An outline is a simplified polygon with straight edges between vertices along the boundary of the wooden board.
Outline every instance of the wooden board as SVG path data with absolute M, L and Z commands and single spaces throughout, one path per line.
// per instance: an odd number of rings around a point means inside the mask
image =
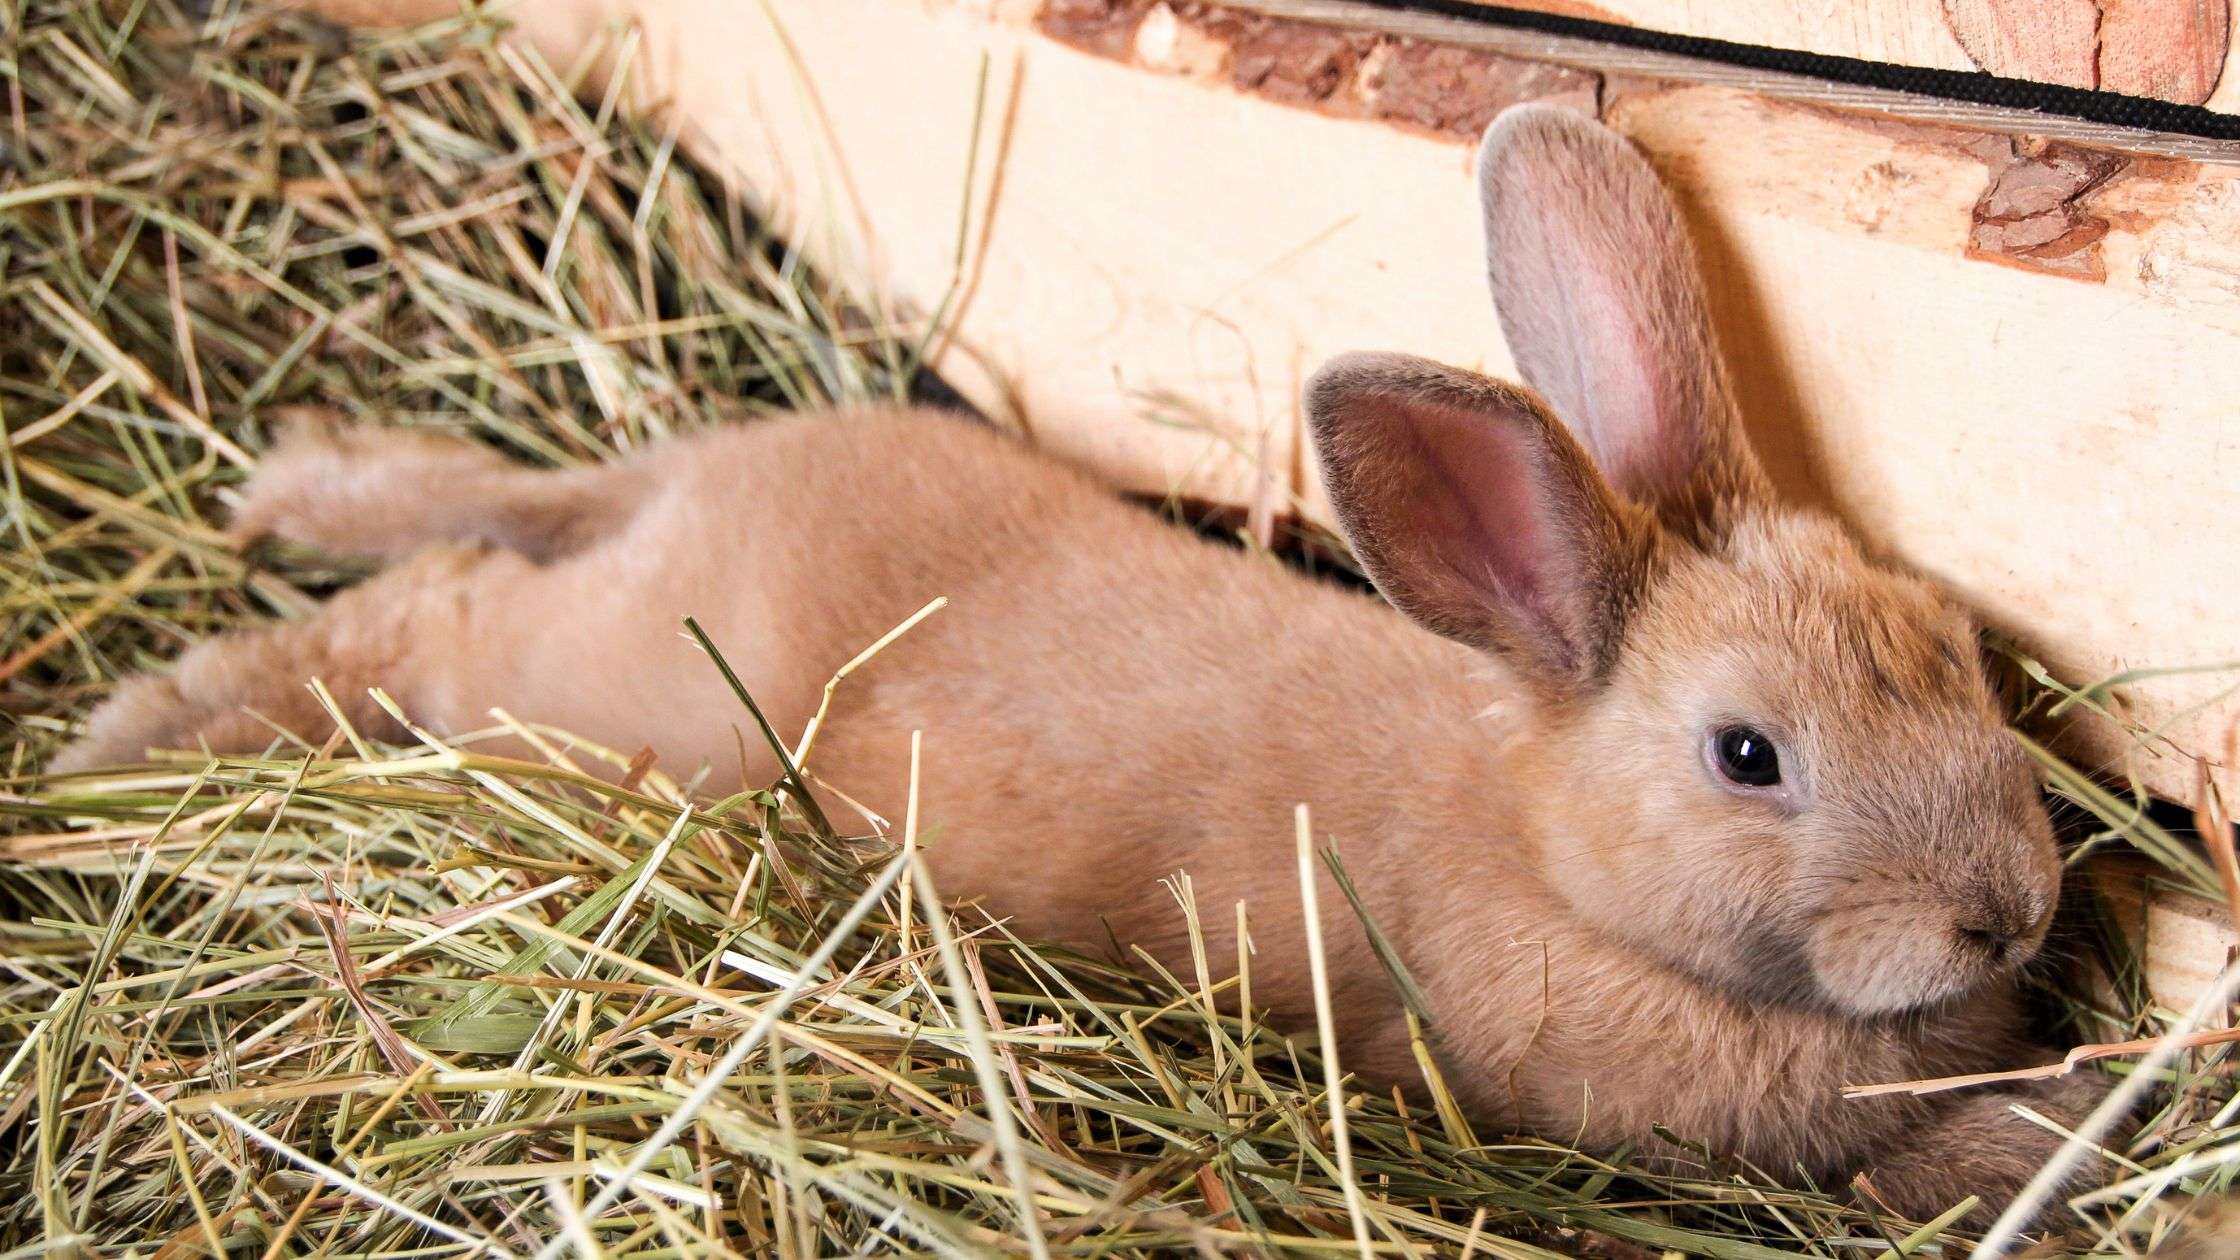
M 2240 83 L 2231 0 L 1873 0 L 1861 3 L 1826 3 L 1822 0 L 1504 0 L 1500 7 L 1541 11 L 1664 32 L 1908 66 L 1992 73 L 2013 78 L 2155 98 L 2229 113 L 2240 112 Z
M 2218 981 L 2224 970 L 2240 958 L 2240 935 L 2227 908 L 2191 897 L 2166 892 L 2159 870 L 2141 858 L 2116 858 L 2097 861 L 2086 874 L 2102 906 L 2134 945 L 2138 979 L 2155 1002 L 2171 1012 L 2185 1012 Z M 2228 1017 L 2211 1025 L 2240 1026 L 2240 1021 Z
M 2040 138 L 2117 148 L 2143 154 L 2229 161 L 2240 142 L 2186 131 L 2156 131 L 2067 114 L 2025 111 L 1963 99 L 1905 92 L 1591 38 L 1585 35 L 1389 5 L 1380 0 L 1221 0 L 1218 6 L 1193 0 L 1047 0 L 1041 21 L 1044 31 L 1088 36 L 1078 42 L 1111 54 L 1118 48 L 1113 31 L 1161 31 L 1177 15 L 1186 27 L 1216 9 L 1277 20 L 1271 25 L 1286 29 L 1321 26 L 1388 37 L 1391 49 L 1407 59 L 1437 59 L 1437 48 L 1477 51 L 1583 69 L 1599 75 L 1726 87 L 1773 99 L 1969 128 L 2025 132 Z M 1247 88 L 1266 62 L 1254 57 L 1231 57 L 1231 77 Z M 1470 83 L 1447 84 L 1465 100 L 1478 92 Z
M 1511 371 L 1483 289 L 1465 138 L 1508 98 L 1544 96 L 1596 111 L 1640 140 L 1684 196 L 1713 269 L 1716 310 L 1762 448 L 1788 491 L 1833 507 L 1872 539 L 1946 582 L 2077 679 L 2138 666 L 2199 666 L 2240 656 L 2240 517 L 2227 508 L 2240 452 L 2240 169 L 1822 108 L 1725 87 L 1627 79 L 1201 6 L 1134 5 L 1104 26 L 1024 0 L 545 0 L 526 35 L 563 66 L 628 20 L 634 91 L 675 110 L 696 150 L 728 167 L 817 261 L 901 313 L 932 311 L 953 290 L 958 332 L 937 367 L 978 405 L 1128 488 L 1319 512 L 1298 444 L 1297 385 L 1315 364 L 1341 349 L 1401 348 L 1500 374 Z M 2189 747 L 2207 747 L 2235 714 L 2228 675 L 2185 674 L 2129 688 L 2133 711 Z M 2190 762 L 2099 735 L 2077 747 L 2179 798 L 2192 793 Z M 965 208 L 976 109 L 983 112 L 975 179 Z M 955 267 L 961 210 L 968 225 L 964 268 Z

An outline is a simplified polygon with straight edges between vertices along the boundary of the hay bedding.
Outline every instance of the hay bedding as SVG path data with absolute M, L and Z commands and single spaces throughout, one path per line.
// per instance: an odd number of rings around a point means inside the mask
M 660 136 L 572 100 L 560 76 L 463 23 L 370 43 L 257 8 L 186 14 L 173 0 L 49 0 L 7 8 L 0 128 L 0 697 L 10 732 L 0 783 L 0 1254 L 440 1256 L 475 1254 L 1357 1254 L 1356 1224 L 1379 1254 L 1769 1257 L 1964 1254 L 1966 1239 L 1881 1218 L 1848 1186 L 1802 1195 L 1754 1177 L 1654 1175 L 1547 1143 L 1472 1133 L 1453 1111 L 1348 1090 L 1348 1148 L 1363 1194 L 1344 1194 L 1315 1043 L 1213 1011 L 1214 983 L 1031 949 L 976 914 L 935 914 L 894 844 L 832 800 L 825 817 L 789 786 L 713 801 L 641 763 L 609 782 L 579 768 L 632 760 L 549 733 L 546 763 L 507 763 L 455 746 L 307 748 L 282 731 L 265 759 L 179 759 L 128 777 L 42 781 L 36 769 L 112 681 L 231 626 L 298 614 L 350 575 L 306 554 L 237 555 L 222 534 L 222 503 L 288 407 L 469 430 L 529 460 L 586 461 L 740 412 L 905 395 L 927 329 L 855 319 Z M 2240 1159 L 2221 1050 L 2184 1058 L 2118 1160 L 2146 1186 L 2086 1212 L 2082 1246 L 2109 1256 L 2154 1249 Z M 2066 999 L 2065 1038 L 2152 1035 L 2160 1019 L 2123 985 L 2116 1011 Z M 2076 814 L 2122 820 L 2127 805 L 2078 781 Z M 2173 881 L 2201 887 L 2205 869 L 2173 847 Z M 2075 950 L 2118 956 L 2088 925 Z

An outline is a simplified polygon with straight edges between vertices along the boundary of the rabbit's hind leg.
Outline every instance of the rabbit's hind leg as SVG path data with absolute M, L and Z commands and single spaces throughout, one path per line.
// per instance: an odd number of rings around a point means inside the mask
M 545 562 L 567 555 L 616 530 L 634 514 L 653 482 L 637 460 L 556 471 L 515 464 L 496 451 L 466 438 L 407 429 L 345 425 L 319 412 L 296 420 L 251 476 L 233 520 L 233 532 L 245 541 L 272 534 L 336 553 L 392 559 L 444 542 L 484 542 Z
M 307 622 L 238 632 L 207 640 L 188 650 L 169 671 L 127 678 L 87 717 L 76 740 L 54 758 L 49 769 L 64 772 L 142 762 L 153 749 L 206 749 L 215 754 L 250 753 L 278 743 L 319 745 L 335 725 L 308 685 L 314 677 L 328 682 L 337 704 L 361 733 L 394 738 L 400 731 L 362 691 L 338 684 L 345 661 L 312 660 L 323 648 L 324 613 Z
M 308 685 L 315 678 L 325 685 L 345 719 L 365 737 L 396 741 L 408 734 L 367 692 L 382 687 L 413 717 L 444 725 L 459 720 L 460 678 L 488 670 L 488 661 L 477 665 L 470 633 L 476 606 L 503 602 L 506 585 L 534 566 L 519 554 L 476 544 L 434 549 L 343 593 L 304 620 L 228 634 L 197 644 L 169 672 L 126 680 L 88 717 L 77 740 L 55 757 L 51 769 L 60 772 L 136 762 L 154 748 L 204 748 L 218 754 L 254 752 L 280 742 L 320 746 L 336 729 L 332 715 Z

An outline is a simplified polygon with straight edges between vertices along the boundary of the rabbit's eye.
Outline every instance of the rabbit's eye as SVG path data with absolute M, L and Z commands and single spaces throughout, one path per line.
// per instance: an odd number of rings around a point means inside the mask
M 1782 781 L 1778 754 L 1772 741 L 1761 732 L 1746 726 L 1730 726 L 1717 731 L 1714 742 L 1714 758 L 1721 774 L 1735 784 L 1747 787 L 1771 787 Z

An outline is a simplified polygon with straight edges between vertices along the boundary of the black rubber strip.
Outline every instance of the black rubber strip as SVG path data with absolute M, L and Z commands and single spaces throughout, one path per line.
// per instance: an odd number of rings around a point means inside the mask
M 1749 68 L 1990 106 L 2058 115 L 2109 125 L 2221 140 L 2240 140 L 2240 117 L 2191 106 L 2103 91 L 2053 85 L 1983 73 L 1906 66 L 1681 35 L 1533 11 L 1487 7 L 1458 0 L 1366 0 L 1376 6 L 1597 41 Z

